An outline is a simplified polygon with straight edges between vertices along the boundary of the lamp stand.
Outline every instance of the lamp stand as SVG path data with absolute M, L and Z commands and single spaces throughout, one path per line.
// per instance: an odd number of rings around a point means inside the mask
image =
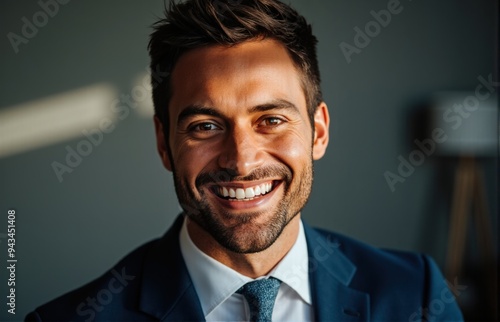
M 482 266 L 485 270 L 486 278 L 490 282 L 490 286 L 496 285 L 496 278 L 495 267 L 492 267 L 495 259 L 490 219 L 487 205 L 484 175 L 476 159 L 472 156 L 461 156 L 455 174 L 455 181 L 449 227 L 450 227 L 448 242 L 447 261 L 447 266 L 446 273 L 448 281 L 453 281 L 460 276 L 462 269 L 467 237 L 467 232 L 469 216 L 473 216 L 476 230 L 477 244 L 482 262 Z M 494 306 L 497 300 L 498 295 L 492 287 L 492 293 L 490 297 Z

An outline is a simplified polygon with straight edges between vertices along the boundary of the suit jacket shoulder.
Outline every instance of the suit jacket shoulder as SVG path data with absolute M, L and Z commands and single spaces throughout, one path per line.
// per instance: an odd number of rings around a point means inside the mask
M 159 241 L 155 240 L 144 245 L 133 251 L 103 275 L 87 284 L 63 295 L 39 307 L 33 312 L 26 317 L 26 321 L 94 321 L 98 318 L 113 320 L 133 320 L 137 318 L 135 310 L 128 309 L 135 307 L 138 300 L 133 294 L 138 294 L 139 281 L 145 256 L 148 252 Z M 119 301 L 123 310 L 117 310 L 110 308 Z M 143 316 L 141 320 L 145 320 Z
M 37 308 L 26 317 L 26 321 L 160 321 L 202 321 L 203 317 L 200 304 L 193 287 L 179 249 L 178 235 L 182 222 L 182 217 L 179 217 L 163 237 L 152 241 L 140 247 L 129 254 L 105 274 L 93 281 L 77 289 L 59 297 Z
M 346 300 L 343 308 L 337 308 L 345 317 L 347 312 L 363 320 L 398 321 L 463 321 L 461 313 L 455 300 L 455 296 L 450 289 L 451 283 L 447 282 L 432 259 L 426 255 L 410 252 L 379 249 L 348 237 L 321 229 L 313 229 L 305 225 L 311 263 L 317 262 L 311 269 L 318 271 L 313 274 L 311 284 L 318 289 L 315 294 L 326 294 L 330 291 L 324 289 L 333 285 L 339 289 L 349 290 L 353 301 Z M 321 281 L 315 281 L 318 276 L 323 276 Z M 339 311 L 337 318 L 342 316 Z M 330 299 L 334 300 L 335 294 Z

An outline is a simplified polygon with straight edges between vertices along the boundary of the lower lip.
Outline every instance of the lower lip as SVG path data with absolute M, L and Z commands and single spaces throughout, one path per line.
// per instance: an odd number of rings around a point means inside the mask
M 262 206 L 271 200 L 276 191 L 281 187 L 281 182 L 280 182 L 274 186 L 272 191 L 268 193 L 263 196 L 257 197 L 251 200 L 239 200 L 241 201 L 224 199 L 212 192 L 212 194 L 216 197 L 217 201 L 221 204 L 226 208 L 237 210 L 242 209 L 248 209 Z

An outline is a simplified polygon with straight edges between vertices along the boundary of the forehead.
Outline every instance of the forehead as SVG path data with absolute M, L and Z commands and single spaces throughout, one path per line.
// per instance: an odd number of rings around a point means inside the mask
M 171 117 L 175 118 L 181 111 L 183 107 L 195 104 L 225 109 L 230 107 L 242 109 L 279 99 L 289 101 L 305 111 L 306 102 L 299 72 L 285 47 L 276 40 L 265 39 L 261 40 L 248 41 L 232 47 L 222 46 L 211 46 L 194 49 L 182 55 L 179 59 L 172 73 L 171 82 L 172 95 L 169 106 Z

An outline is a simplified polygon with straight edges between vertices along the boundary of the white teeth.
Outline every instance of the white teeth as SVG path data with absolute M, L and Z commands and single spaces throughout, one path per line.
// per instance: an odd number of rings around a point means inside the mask
M 266 183 L 254 187 L 250 187 L 245 189 L 241 188 L 235 188 L 237 189 L 222 187 L 219 188 L 219 193 L 224 197 L 235 198 L 238 200 L 251 199 L 257 196 L 264 195 L 268 193 L 272 190 L 272 183 Z
M 239 188 L 237 189 L 236 190 L 236 198 L 239 199 L 245 199 L 245 191 L 243 189 Z
M 245 198 L 253 198 L 255 196 L 254 189 L 252 188 L 246 188 L 245 191 Z

